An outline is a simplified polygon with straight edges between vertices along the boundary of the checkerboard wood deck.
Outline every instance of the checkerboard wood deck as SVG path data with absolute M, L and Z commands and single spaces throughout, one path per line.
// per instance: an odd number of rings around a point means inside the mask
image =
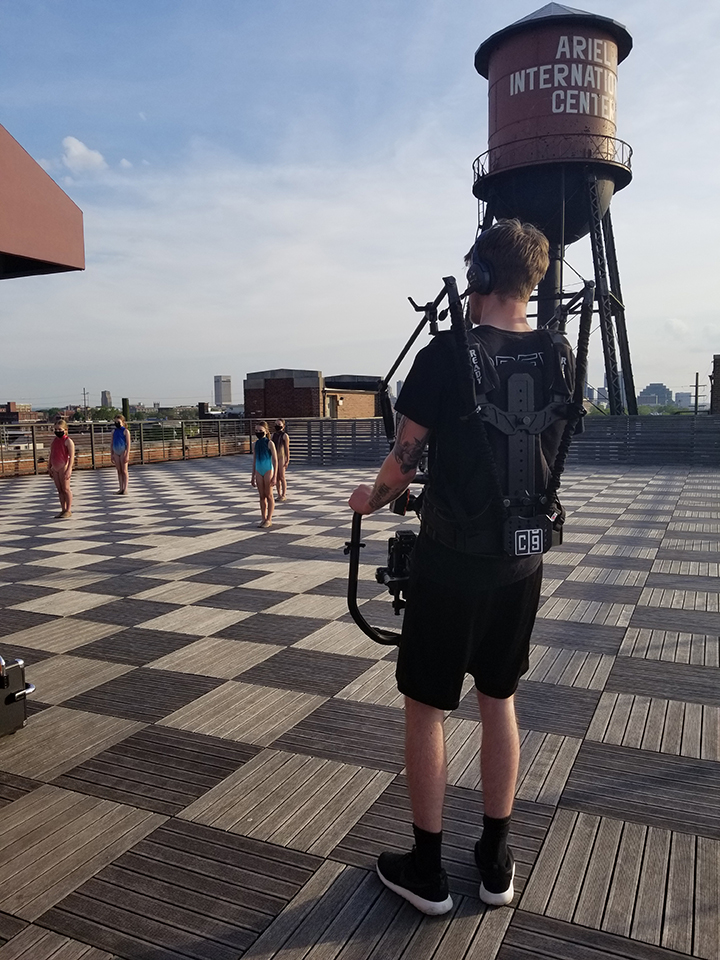
M 573 467 L 561 488 L 568 515 L 565 544 L 549 554 L 528 672 L 517 691 L 521 762 L 511 840 L 518 864 L 515 902 L 508 908 L 488 909 L 480 902 L 472 849 L 483 817 L 478 754 L 482 729 L 471 683 L 446 723 L 449 773 L 444 851 L 455 907 L 443 918 L 425 918 L 379 884 L 373 864 L 381 849 L 403 850 L 411 841 L 411 819 L 404 776 L 402 701 L 394 685 L 395 648 L 377 646 L 358 630 L 345 609 L 347 495 L 372 472 L 362 468 L 293 469 L 288 501 L 277 505 L 272 529 L 263 531 L 245 460 L 235 457 L 134 468 L 128 498 L 115 498 L 110 471 L 74 475 L 74 519 L 57 522 L 54 487 L 44 478 L 23 478 L 0 483 L 0 655 L 24 659 L 35 691 L 26 728 L 0 741 L 0 958 L 104 960 L 296 960 L 316 958 L 351 960 L 670 960 L 720 957 L 720 472 L 676 468 Z M 372 622 L 399 627 L 373 569 L 385 562 L 387 538 L 398 528 L 417 528 L 417 521 L 384 512 L 365 521 L 359 600 Z

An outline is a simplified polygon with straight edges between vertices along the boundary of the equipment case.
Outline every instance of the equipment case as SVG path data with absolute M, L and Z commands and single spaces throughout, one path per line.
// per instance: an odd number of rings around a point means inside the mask
M 35 686 L 25 681 L 25 666 L 23 660 L 17 660 L 6 662 L 0 655 L 0 736 L 11 734 L 25 725 L 27 720 L 27 710 L 26 699 L 28 695 L 34 692 Z

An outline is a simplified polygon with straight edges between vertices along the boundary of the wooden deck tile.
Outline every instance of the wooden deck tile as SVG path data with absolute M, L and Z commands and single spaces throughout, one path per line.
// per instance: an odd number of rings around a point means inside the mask
M 39 782 L 26 777 L 18 776 L 10 773 L 0 772 L 0 808 L 18 799 L 22 796 L 34 790 L 40 786 Z
M 216 636 L 236 640 L 246 640 L 258 643 L 270 643 L 280 645 L 287 645 L 296 643 L 314 633 L 325 625 L 326 621 L 318 618 L 285 616 L 280 618 L 263 613 L 257 613 L 248 618 L 217 631 Z
M 34 599 L 15 604 L 9 609 L 16 610 L 24 610 L 39 613 L 51 614 L 55 616 L 73 616 L 96 608 L 109 602 L 108 597 L 101 594 L 95 594 L 87 592 L 67 590 L 59 593 L 54 591 Z
M 532 636 L 533 642 L 602 654 L 615 655 L 620 648 L 627 629 L 622 627 L 593 624 L 564 622 L 559 620 L 550 620 L 536 619 Z
M 292 689 L 324 696 L 333 696 L 368 668 L 373 663 L 369 659 L 301 649 L 296 647 L 276 651 L 266 645 L 251 645 L 267 651 L 263 662 L 252 665 L 238 677 L 242 682 Z
M 694 883 L 698 855 L 703 856 L 703 870 L 712 861 L 720 863 L 720 842 L 705 839 L 702 849 L 698 845 L 700 838 L 655 827 L 638 828 L 620 821 L 565 811 L 559 811 L 520 905 L 521 910 L 617 934 L 684 954 L 704 955 L 699 950 L 718 944 L 717 903 L 709 910 L 697 910 Z M 718 874 L 715 867 L 710 878 L 710 891 L 714 893 L 713 878 Z M 622 902 L 625 910 L 619 914 L 617 908 Z
M 615 960 L 685 960 L 684 954 L 628 940 L 622 937 L 532 914 L 518 909 L 513 917 L 497 956 L 497 960 L 581 960 L 607 960 L 611 957 Z
M 388 652 L 389 648 L 379 645 L 362 633 L 353 622 L 335 621 L 327 624 L 318 630 L 299 641 L 295 645 L 300 648 L 366 658 L 374 660 L 381 660 Z
M 632 615 L 629 626 L 641 628 L 678 630 L 678 631 L 711 635 L 719 633 L 720 619 L 720 614 L 713 612 L 643 606 L 637 606 Z
M 213 677 L 220 679 L 230 679 L 250 669 L 273 655 L 276 650 L 268 645 L 242 641 L 237 641 L 216 637 L 206 637 L 191 643 L 148 664 L 149 669 L 167 670 Z
M 572 599 L 553 596 L 542 604 L 538 612 L 538 619 L 561 620 L 584 623 L 595 623 L 604 625 L 624 627 L 628 625 L 636 609 L 634 605 L 626 603 L 605 602 L 600 600 Z
M 293 596 L 288 590 L 282 591 L 261 590 L 256 588 L 257 580 L 253 580 L 251 584 L 225 589 L 206 599 L 198 601 L 198 606 L 219 609 L 243 611 L 249 613 L 266 611 L 270 608 Z
M 15 937 L 27 926 L 27 922 L 15 917 L 13 917 L 0 911 L 0 946 L 4 944 Z
M 84 645 L 79 652 L 83 658 L 91 658 L 136 666 L 143 666 L 188 645 L 193 639 L 185 634 L 148 630 L 138 627 L 130 627 Z
M 276 689 L 233 681 L 229 681 L 211 692 L 169 715 L 161 722 L 165 725 L 208 735 L 267 746 L 314 711 L 323 702 L 324 698 L 294 691 Z
M 0 948 L 0 960 L 115 960 L 111 954 L 34 925 L 29 925 L 4 946 Z
M 40 701 L 50 704 L 58 704 L 75 696 L 122 675 L 133 668 L 115 663 L 111 663 L 69 655 L 58 655 L 29 668 L 26 672 L 28 681 L 36 685 L 36 696 Z
M 608 692 L 628 692 L 647 696 L 720 706 L 720 687 L 717 681 L 717 673 L 715 669 L 686 663 L 680 663 L 625 657 L 617 657 L 609 675 L 605 687 Z
M 265 607 L 266 612 L 278 615 L 286 615 L 319 618 L 327 620 L 333 620 L 347 613 L 347 603 L 345 599 L 336 597 L 329 597 L 320 595 L 300 594 L 275 605 Z
M 620 650 L 621 656 L 681 663 L 688 663 L 701 666 L 716 667 L 720 666 L 720 637 L 679 631 L 656 630 L 645 628 L 629 628 Z
M 587 689 L 602 690 L 615 660 L 612 656 L 577 651 L 536 644 L 532 644 L 530 650 L 530 669 L 523 679 L 572 686 Z
M 393 775 L 333 761 L 266 750 L 215 787 L 181 813 L 182 818 L 242 835 L 326 856 L 355 824 L 393 779 Z
M 183 633 L 193 638 L 198 637 L 209 636 L 232 624 L 236 623 L 251 616 L 250 612 L 231 609 L 212 608 L 198 604 L 194 606 L 179 607 L 168 612 L 144 619 L 136 624 L 150 630 L 165 630 L 176 633 Z M 171 605 L 157 605 L 167 608 Z
M 684 831 L 720 839 L 720 763 L 585 741 L 580 750 L 560 801 L 561 807 Z
M 65 705 L 74 709 L 115 716 L 147 723 L 156 722 L 219 686 L 222 680 L 175 672 L 138 668 L 67 701 Z
M 404 715 L 400 709 L 334 699 L 324 703 L 272 743 L 276 749 L 317 756 L 399 774 L 404 765 Z
M 60 706 L 54 706 L 35 715 L 31 724 L 17 731 L 13 736 L 0 739 L 0 769 L 12 774 L 42 781 L 48 781 L 137 731 L 143 725 L 115 717 L 98 717 Z
M 90 623 L 74 618 L 44 618 L 41 624 L 9 633 L 5 638 L 9 643 L 29 647 L 56 654 L 67 653 L 95 640 L 107 637 L 118 632 L 122 628 L 109 624 Z M 6 610 L 3 614 L 1 630 L 13 623 L 12 619 L 8 620 L 8 615 Z
M 306 854 L 236 836 L 198 824 L 186 824 L 174 819 L 155 831 L 39 918 L 41 925 L 130 959 L 145 957 L 162 960 L 236 960 L 306 884 L 323 861 Z
M 112 802 L 86 797 L 47 784 L 5 808 L 3 815 L 3 831 L 0 848 L 5 850 L 0 867 L 0 909 L 28 920 L 35 920 L 46 910 L 94 875 L 101 866 L 112 860 L 162 823 L 164 818 Z
M 385 659 L 374 663 L 363 673 L 336 694 L 337 698 L 403 709 L 404 697 L 398 690 L 395 677 L 396 667 L 396 661 Z
M 624 746 L 720 762 L 720 707 L 618 693 L 604 693 L 587 734 L 587 739 Z
M 74 768 L 54 781 L 56 786 L 169 815 L 177 814 L 188 805 L 255 756 L 260 748 L 165 727 L 153 726 L 141 730 Z

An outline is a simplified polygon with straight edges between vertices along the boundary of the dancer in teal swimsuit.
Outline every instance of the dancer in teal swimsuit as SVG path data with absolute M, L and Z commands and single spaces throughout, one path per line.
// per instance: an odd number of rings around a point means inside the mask
M 130 446 L 130 434 L 123 416 L 119 414 L 114 419 L 114 429 L 112 434 L 111 461 L 116 467 L 118 473 L 119 487 L 117 494 L 127 494 L 128 478 L 128 469 Z
M 278 464 L 276 448 L 269 436 L 268 424 L 264 421 L 260 421 L 255 424 L 255 432 L 258 439 L 255 443 L 252 476 L 251 483 L 258 488 L 262 518 L 260 526 L 264 528 L 272 527 L 272 517 L 274 508 L 273 483 Z

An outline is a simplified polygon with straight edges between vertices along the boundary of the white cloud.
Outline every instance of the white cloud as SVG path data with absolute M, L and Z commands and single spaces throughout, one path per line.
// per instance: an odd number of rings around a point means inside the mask
M 120 168 L 125 169 L 129 169 L 133 167 L 133 165 L 130 161 L 125 158 L 122 158 L 119 163 Z
M 668 318 L 664 323 L 664 328 L 667 335 L 676 338 L 685 338 L 691 333 L 690 329 L 685 321 L 675 318 Z
M 86 146 L 83 142 L 72 136 L 63 138 L 64 153 L 62 159 L 63 163 L 74 174 L 98 172 L 107 169 L 108 165 L 101 153 Z

